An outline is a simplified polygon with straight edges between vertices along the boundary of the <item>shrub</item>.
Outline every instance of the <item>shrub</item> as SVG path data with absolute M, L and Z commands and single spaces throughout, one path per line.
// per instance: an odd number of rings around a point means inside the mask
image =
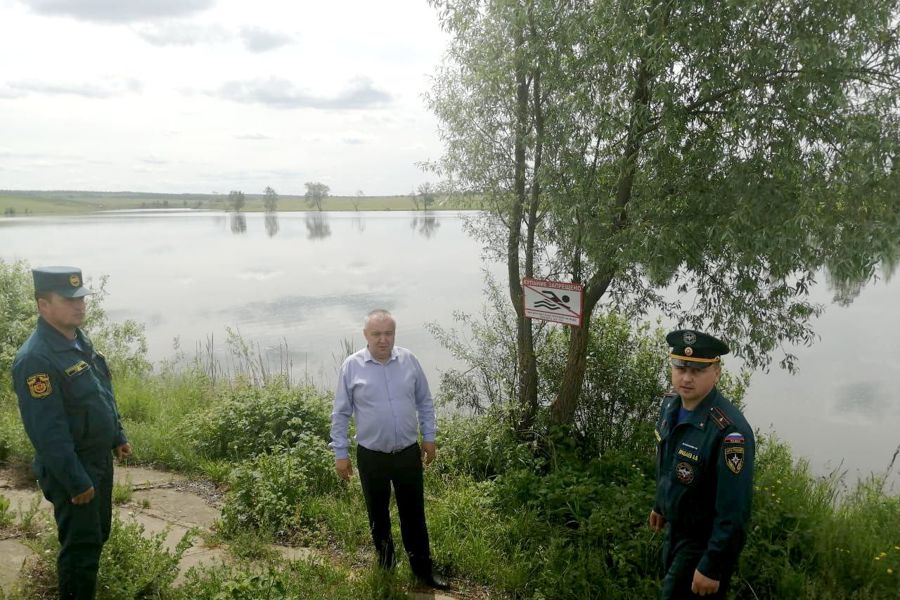
M 477 480 L 492 478 L 508 469 L 530 464 L 531 454 L 527 447 L 519 443 L 511 429 L 505 426 L 505 419 L 497 414 L 499 409 L 491 409 L 485 415 L 466 417 L 456 415 L 439 421 L 439 448 L 440 460 L 434 464 L 441 473 L 469 476 Z
M 114 514 L 109 541 L 104 546 L 99 567 L 96 598 L 100 600 L 120 600 L 126 598 L 151 598 L 170 597 L 172 590 L 172 585 L 178 573 L 178 565 L 184 553 L 191 545 L 193 535 L 189 532 L 180 540 L 173 551 L 166 550 L 166 531 L 150 535 L 146 534 L 143 525 L 136 523 L 124 523 Z M 55 597 L 56 587 L 56 558 L 59 548 L 55 531 L 39 539 L 36 555 L 26 563 L 25 570 L 19 580 L 20 596 L 24 598 L 46 598 Z
M 32 277 L 28 265 L 23 261 L 7 262 L 0 258 L 0 384 L 9 381 L 12 364 L 16 352 L 35 326 L 37 315 L 33 293 Z
M 221 527 L 225 536 L 232 536 L 245 529 L 262 530 L 282 539 L 290 536 L 291 531 L 305 522 L 304 504 L 310 496 L 333 493 L 339 486 L 339 480 L 335 474 L 331 452 L 324 440 L 307 433 L 301 433 L 296 437 L 295 445 L 289 448 L 277 447 L 269 454 L 260 454 L 248 461 L 237 466 L 231 473 L 231 485 L 223 508 Z
M 325 395 L 311 387 L 291 388 L 280 380 L 261 387 L 243 384 L 226 391 L 224 399 L 201 414 L 188 420 L 183 430 L 196 452 L 208 459 L 224 458 L 238 460 L 272 451 L 277 446 L 292 446 L 305 436 L 310 435 L 323 440 L 329 439 L 330 423 L 330 403 Z
M 116 600 L 124 598 L 148 598 L 159 597 L 169 590 L 178 573 L 178 565 L 185 551 L 191 546 L 193 533 L 189 532 L 178 543 L 173 551 L 168 551 L 165 546 L 166 531 L 150 535 L 145 534 L 143 525 L 136 523 L 123 523 L 116 515 L 114 519 L 110 538 L 104 547 L 98 576 L 97 595 L 98 600 Z
M 651 451 L 653 447 L 652 427 L 658 414 L 660 400 L 666 390 L 668 377 L 668 349 L 661 329 L 651 330 L 647 324 L 632 325 L 625 317 L 612 313 L 594 315 L 591 321 L 583 387 L 576 409 L 575 428 L 584 449 L 590 452 L 603 453 L 610 449 Z M 559 389 L 564 371 L 568 344 L 568 329 L 555 328 L 548 334 L 546 346 L 541 350 L 540 377 L 543 397 L 551 397 Z

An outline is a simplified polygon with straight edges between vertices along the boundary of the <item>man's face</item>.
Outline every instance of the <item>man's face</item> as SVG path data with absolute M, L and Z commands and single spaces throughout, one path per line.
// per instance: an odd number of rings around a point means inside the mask
M 396 325 L 392 318 L 384 316 L 373 316 L 368 322 L 363 332 L 366 339 L 368 348 L 373 357 L 380 362 L 387 360 L 391 355 L 394 342 Z
M 671 365 L 671 377 L 673 386 L 684 401 L 689 403 L 701 401 L 712 389 L 716 384 L 719 378 L 721 370 L 720 365 L 714 364 L 702 369 L 691 367 L 686 367 Z
M 52 292 L 48 298 L 39 298 L 37 302 L 40 314 L 51 325 L 60 330 L 73 330 L 81 325 L 85 318 L 86 310 L 85 297 L 68 298 Z

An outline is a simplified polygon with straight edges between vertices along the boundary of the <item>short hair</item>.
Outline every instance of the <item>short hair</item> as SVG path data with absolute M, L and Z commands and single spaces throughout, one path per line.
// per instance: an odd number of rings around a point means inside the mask
M 47 291 L 43 291 L 41 292 L 35 292 L 34 297 L 35 301 L 42 299 L 50 301 L 52 296 L 53 292 Z
M 364 320 L 364 329 L 368 327 L 370 321 L 374 318 L 389 318 L 393 320 L 393 317 L 391 313 L 385 309 L 377 308 L 370 311 L 366 316 Z

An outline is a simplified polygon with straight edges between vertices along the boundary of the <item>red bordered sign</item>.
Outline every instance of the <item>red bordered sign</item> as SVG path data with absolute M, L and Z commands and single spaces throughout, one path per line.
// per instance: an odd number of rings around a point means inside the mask
M 582 311 L 584 291 L 584 286 L 580 284 L 524 278 L 522 284 L 524 299 L 525 317 L 582 327 Z

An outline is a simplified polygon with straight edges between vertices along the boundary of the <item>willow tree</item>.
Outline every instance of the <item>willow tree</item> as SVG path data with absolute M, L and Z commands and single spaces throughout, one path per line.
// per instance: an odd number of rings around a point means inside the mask
M 893 264 L 900 248 L 900 179 L 898 175 L 900 62 L 900 0 L 701 1 L 431 0 L 451 38 L 445 61 L 436 74 L 429 104 L 440 120 L 446 153 L 435 166 L 458 190 L 482 193 L 490 209 L 475 229 L 487 247 L 507 261 L 509 294 L 518 318 L 519 403 L 526 426 L 538 407 L 532 324 L 524 317 L 520 279 L 526 276 L 545 276 L 584 283 L 586 321 L 601 301 L 634 314 L 652 309 L 665 311 L 687 326 L 708 328 L 726 337 L 749 367 L 768 367 L 778 351 L 784 368 L 795 366 L 785 344 L 813 342 L 812 320 L 820 311 L 807 294 L 824 269 L 837 290 L 848 296 L 877 275 L 878 264 Z M 566 370 L 550 408 L 556 423 L 571 423 L 584 376 L 588 327 L 570 329 Z

